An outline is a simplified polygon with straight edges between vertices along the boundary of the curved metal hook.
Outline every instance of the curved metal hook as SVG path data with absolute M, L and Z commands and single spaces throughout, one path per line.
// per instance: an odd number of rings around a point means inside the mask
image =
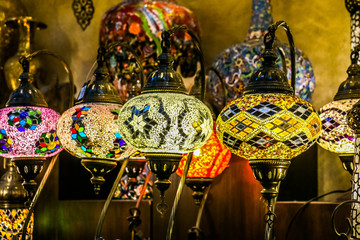
M 347 204 L 352 203 L 359 203 L 360 205 L 360 201 L 354 200 L 349 200 L 341 203 L 335 208 L 331 216 L 331 220 L 333 229 L 336 234 L 337 235 L 339 239 L 351 239 L 348 237 L 351 232 L 352 227 L 353 227 L 351 222 L 349 218 L 347 218 L 347 222 L 349 229 L 345 232 L 347 233 L 339 233 L 337 229 L 336 230 L 335 222 L 335 218 L 337 213 L 341 207 Z
M 286 32 L 290 48 L 291 69 L 291 85 L 295 92 L 296 75 L 295 64 L 296 64 L 295 59 L 295 47 L 292 35 L 290 31 L 290 29 L 286 22 L 282 21 L 279 21 L 274 24 L 271 25 L 268 30 L 268 33 L 266 33 L 264 39 L 265 49 L 269 50 L 273 48 L 273 44 L 275 39 L 275 33 L 278 28 L 278 27 L 282 26 L 285 31 Z

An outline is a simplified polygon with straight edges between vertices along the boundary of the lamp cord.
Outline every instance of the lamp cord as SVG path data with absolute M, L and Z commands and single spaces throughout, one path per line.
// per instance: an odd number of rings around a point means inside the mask
M 128 161 L 128 159 L 125 159 L 122 164 L 121 168 L 114 182 L 111 190 L 103 207 L 98 223 L 95 235 L 95 240 L 103 239 L 100 237 L 103 224 L 108 208 L 119 183 L 127 165 Z
M 23 226 L 21 240 L 26 240 L 27 231 L 27 227 L 31 218 L 35 206 L 40 195 L 49 176 L 58 158 L 58 154 L 53 157 L 52 158 L 46 171 L 37 190 L 29 207 L 29 211 L 27 215 Z
M 295 214 L 291 220 L 288 226 L 286 234 L 286 240 L 288 239 L 291 228 L 293 225 L 296 219 L 305 208 L 312 202 L 319 199 L 332 194 L 337 193 L 345 193 L 351 190 L 351 188 L 350 188 L 346 190 L 337 190 L 331 191 L 327 193 L 317 196 L 309 200 L 300 207 Z
M 74 89 L 75 83 L 74 85 L 73 75 L 71 70 L 69 66 L 62 57 L 46 49 L 42 49 L 34 52 L 27 56 L 25 56 L 29 61 L 36 56 L 41 55 L 48 55 L 53 57 L 57 59 L 63 66 L 67 74 L 71 85 L 70 88 L 70 98 L 69 107 L 72 107 L 74 103 Z
M 177 208 L 180 201 L 185 181 L 189 168 L 193 154 L 194 153 L 190 152 L 186 161 L 181 179 L 179 184 L 174 202 L 169 220 L 167 231 L 166 240 L 171 240 L 175 218 Z

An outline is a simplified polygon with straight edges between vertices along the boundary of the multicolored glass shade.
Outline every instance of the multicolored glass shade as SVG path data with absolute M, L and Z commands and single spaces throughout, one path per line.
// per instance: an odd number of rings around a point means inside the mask
M 347 113 L 351 110 L 353 106 L 359 99 L 348 99 L 344 100 L 340 100 L 331 102 L 323 106 L 319 111 L 319 116 L 322 123 L 322 130 L 320 135 L 318 139 L 318 144 L 325 149 L 335 153 L 344 154 L 353 154 L 355 151 L 355 135 L 353 130 L 348 126 L 347 121 Z
M 9 107 L 0 109 L 0 156 L 8 158 L 19 158 L 42 157 L 50 157 L 59 153 L 62 149 L 61 145 L 55 131 L 57 122 L 60 116 L 53 110 L 49 108 L 30 106 L 25 106 L 23 107 Z
M 188 173 L 186 178 L 214 178 L 220 174 L 229 166 L 229 162 L 231 157 L 230 151 L 221 143 L 217 137 L 214 129 L 210 137 L 206 143 L 200 148 L 195 150 L 192 157 Z M 178 169 L 176 173 L 180 176 L 182 176 L 185 164 L 189 155 L 184 153 L 179 165 Z
M 157 69 L 157 57 L 161 52 L 161 47 L 160 34 L 165 30 L 171 29 L 176 25 L 185 25 L 195 33 L 199 39 L 200 35 L 200 29 L 196 19 L 190 10 L 171 1 L 132 0 L 122 1 L 117 5 L 111 8 L 103 15 L 100 28 L 100 46 L 106 46 L 114 42 L 128 42 L 142 60 L 145 76 Z M 171 40 L 171 51 L 174 58 L 174 68 L 180 67 L 181 74 L 185 77 L 190 77 L 194 75 L 197 69 L 197 64 L 199 57 L 194 51 L 195 47 L 189 34 L 183 31 L 176 32 Z M 115 53 L 110 58 L 110 72 L 114 80 L 114 84 L 117 88 L 120 94 L 125 94 L 123 90 L 133 83 L 131 77 L 133 73 L 132 64 L 127 61 L 131 56 L 119 47 Z
M 249 94 L 228 104 L 222 111 L 217 119 L 217 135 L 222 143 L 233 153 L 239 156 L 249 159 L 290 159 L 307 150 L 316 140 L 320 133 L 321 127 L 321 121 L 311 105 L 306 101 L 295 96 L 282 94 L 259 94 L 253 95 Z
M 81 158 L 94 158 L 111 159 L 115 160 L 120 158 L 121 153 L 125 150 L 125 142 L 122 138 L 116 123 L 121 107 L 119 104 L 102 103 L 104 104 L 96 103 L 98 104 L 82 104 L 76 105 L 63 113 L 59 120 L 57 128 L 57 132 L 65 149 L 74 156 Z
M 235 99 L 242 97 L 252 74 L 261 66 L 261 53 L 264 49 L 263 38 L 268 28 L 273 22 L 273 17 L 271 11 L 271 0 L 253 0 L 251 21 L 246 39 L 242 42 L 229 47 L 220 53 L 213 63 L 214 67 L 219 70 L 220 74 L 224 77 L 225 86 L 228 93 L 227 98 L 229 102 Z M 295 51 L 296 63 L 296 84 L 295 91 L 296 95 L 310 102 L 312 93 L 315 87 L 315 79 L 312 64 L 304 52 L 296 47 Z M 211 103 L 216 113 L 220 112 L 225 104 L 223 96 L 221 83 L 212 71 L 209 75 L 209 85 L 211 96 Z M 285 53 L 288 79 L 291 74 L 290 54 L 290 50 L 289 46 L 276 40 L 275 46 L 283 49 Z M 283 67 L 280 58 L 280 54 L 278 53 L 279 58 L 275 63 L 279 68 Z
M 202 146 L 206 142 L 210 135 L 212 130 L 212 119 L 210 110 L 199 100 L 194 97 L 185 94 L 171 93 L 146 93 L 133 98 L 124 105 L 120 113 L 118 123 L 121 132 L 127 144 L 140 151 L 147 152 L 185 153 Z
M 29 212 L 29 210 L 25 208 L 21 208 L 17 209 L 0 209 L 0 240 L 8 240 L 21 239 L 22 233 L 22 229 L 25 222 L 26 217 Z M 29 224 L 28 223 L 26 238 L 28 240 L 32 240 L 33 238 L 34 213 L 33 215 L 32 213 Z

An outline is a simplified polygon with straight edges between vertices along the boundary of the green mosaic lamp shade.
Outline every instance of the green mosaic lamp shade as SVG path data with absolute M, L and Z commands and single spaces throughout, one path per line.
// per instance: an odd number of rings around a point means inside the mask
M 312 107 L 308 102 L 293 95 L 279 94 L 250 94 L 229 103 L 222 111 L 217 119 L 217 135 L 224 145 L 233 153 L 239 156 L 249 159 L 290 159 L 307 150 L 316 140 L 320 133 L 321 125 L 320 119 Z

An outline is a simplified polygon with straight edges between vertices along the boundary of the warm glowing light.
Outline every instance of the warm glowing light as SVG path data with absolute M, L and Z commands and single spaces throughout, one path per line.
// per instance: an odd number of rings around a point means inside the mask
M 28 106 L 29 107 L 9 107 L 0 109 L 0 156 L 8 158 L 46 157 L 54 156 L 62 150 L 58 137 L 56 134 L 56 126 L 59 116 L 54 110 L 48 108 Z
M 187 176 L 187 178 L 214 178 L 223 172 L 228 166 L 231 156 L 230 151 L 220 142 L 215 133 L 215 131 L 213 131 L 210 137 L 204 146 L 194 151 L 193 155 Z M 184 154 L 181 160 L 177 172 L 178 176 L 182 176 L 184 167 L 188 156 L 188 154 Z
M 123 137 L 128 144 L 139 151 L 146 152 L 184 153 L 200 147 L 206 142 L 210 135 L 212 130 L 212 119 L 210 110 L 199 100 L 194 97 L 185 94 L 171 93 L 146 93 L 133 98 L 124 105 L 119 115 L 118 124 Z
M 334 101 L 325 105 L 320 109 L 319 114 L 320 119 L 322 123 L 322 130 L 318 140 L 318 144 L 325 149 L 336 153 L 343 154 L 353 154 L 355 150 L 354 143 L 355 145 L 355 135 L 353 130 L 348 126 L 347 121 L 347 113 L 351 110 L 353 106 L 360 99 L 348 99 L 342 100 Z
M 320 119 L 310 104 L 306 101 L 292 95 L 276 94 L 258 94 L 254 95 L 247 95 L 228 104 L 222 111 L 217 119 L 217 134 L 219 138 L 230 151 L 239 156 L 249 159 L 290 159 L 307 150 L 316 140 L 320 133 L 321 125 Z
M 65 149 L 72 154 L 80 158 L 98 158 L 119 159 L 121 154 L 125 149 L 125 143 L 120 134 L 116 121 L 118 119 L 121 106 L 117 104 L 107 104 L 82 104 L 74 106 L 63 113 L 59 120 L 57 128 L 57 132 Z

